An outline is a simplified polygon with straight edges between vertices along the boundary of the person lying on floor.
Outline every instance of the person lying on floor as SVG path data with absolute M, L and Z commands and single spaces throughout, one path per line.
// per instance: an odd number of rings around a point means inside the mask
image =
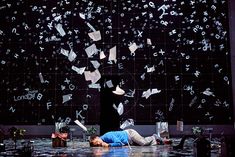
M 163 139 L 154 134 L 152 136 L 144 137 L 139 134 L 136 130 L 132 129 L 125 129 L 127 130 L 119 131 L 112 131 L 108 132 L 101 136 L 93 135 L 90 138 L 90 146 L 93 147 L 116 147 L 128 145 L 151 146 L 153 146 L 159 144 L 171 144 L 171 140 L 167 139 Z

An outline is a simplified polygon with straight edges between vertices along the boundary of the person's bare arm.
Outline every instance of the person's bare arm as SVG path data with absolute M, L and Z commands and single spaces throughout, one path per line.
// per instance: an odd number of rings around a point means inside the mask
M 109 144 L 105 142 L 103 142 L 102 145 L 102 147 L 109 147 Z

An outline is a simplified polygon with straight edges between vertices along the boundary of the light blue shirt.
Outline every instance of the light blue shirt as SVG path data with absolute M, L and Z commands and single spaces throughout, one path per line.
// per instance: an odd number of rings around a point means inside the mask
M 127 131 L 110 131 L 112 132 L 108 132 L 106 133 L 100 137 L 102 140 L 110 145 L 110 147 L 116 147 L 126 145 L 128 144 L 128 135 Z

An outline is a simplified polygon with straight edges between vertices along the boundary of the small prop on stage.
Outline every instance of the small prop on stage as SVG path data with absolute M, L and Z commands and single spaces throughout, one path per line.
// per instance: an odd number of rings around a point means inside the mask
M 51 135 L 52 141 L 52 147 L 66 147 L 67 145 L 67 141 L 68 133 L 52 133 L 52 137 Z
M 169 138 L 169 137 L 168 122 L 156 122 L 156 131 L 158 136 L 162 138 Z
M 52 139 L 52 147 L 66 147 L 67 145 L 67 141 L 69 129 L 67 125 L 66 127 L 66 123 L 62 122 L 56 122 L 55 125 L 55 133 L 52 133 L 51 137 Z

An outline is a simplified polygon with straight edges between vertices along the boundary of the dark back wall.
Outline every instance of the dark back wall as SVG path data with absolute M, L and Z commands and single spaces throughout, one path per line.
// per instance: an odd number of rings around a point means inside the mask
M 232 86 L 230 59 L 234 60 L 234 34 L 233 29 L 229 29 L 227 1 L 210 0 L 192 1 L 142 1 L 138 2 L 124 1 L 65 1 L 18 1 L 10 2 L 2 0 L 2 6 L 0 10 L 1 24 L 0 28 L 1 32 L 0 56 L 1 61 L 0 106 L 1 124 L 52 124 L 56 121 L 65 121 L 71 125 L 73 120 L 78 119 L 87 124 L 99 124 L 100 114 L 100 86 L 112 86 L 112 80 L 100 85 L 100 80 L 103 75 L 118 75 L 120 79 L 119 86 L 127 92 L 115 105 L 123 104 L 125 112 L 119 116 L 123 120 L 131 118 L 138 124 L 153 124 L 157 121 L 167 121 L 174 125 L 177 120 L 182 120 L 187 124 L 233 124 L 234 120 L 233 115 Z M 95 39 L 87 34 L 96 31 L 100 31 L 101 39 Z M 229 32 L 231 35 L 231 41 L 229 41 Z M 234 2 L 230 2 L 232 7 Z M 102 58 L 103 53 L 106 57 Z

